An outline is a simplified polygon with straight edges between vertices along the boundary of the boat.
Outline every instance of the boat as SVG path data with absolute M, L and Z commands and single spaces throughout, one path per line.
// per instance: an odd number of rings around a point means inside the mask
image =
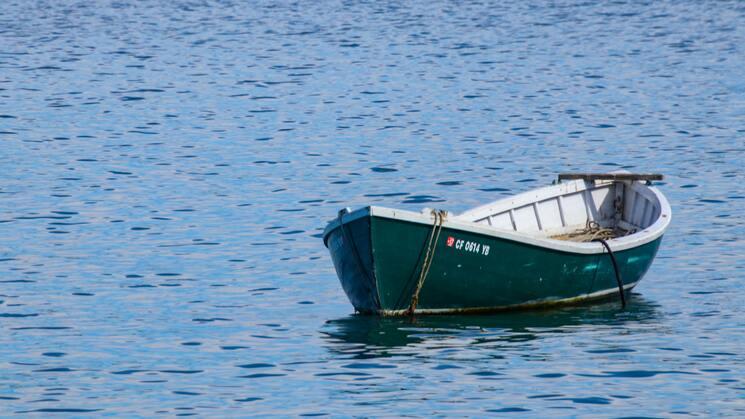
M 670 206 L 664 195 L 651 182 L 662 179 L 662 175 L 615 172 L 595 174 L 561 174 L 554 184 L 508 197 L 456 214 L 426 208 L 419 212 L 370 205 L 353 211 L 348 208 L 342 209 L 324 230 L 323 241 L 329 252 L 343 289 L 357 313 L 387 316 L 423 314 L 473 313 L 580 303 L 617 296 L 624 305 L 626 297 L 650 268 L 672 216 Z

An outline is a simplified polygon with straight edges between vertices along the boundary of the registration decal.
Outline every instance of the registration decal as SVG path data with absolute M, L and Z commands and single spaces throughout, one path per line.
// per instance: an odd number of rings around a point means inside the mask
M 469 241 L 461 239 L 458 239 L 452 236 L 449 236 L 446 241 L 446 245 L 455 249 L 455 250 L 487 256 L 490 250 L 490 246 L 486 244 L 481 243 L 474 241 Z

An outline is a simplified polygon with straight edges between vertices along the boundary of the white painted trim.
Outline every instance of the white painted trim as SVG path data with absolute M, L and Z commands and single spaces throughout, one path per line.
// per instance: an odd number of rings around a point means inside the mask
M 592 254 L 605 253 L 605 248 L 599 243 L 584 243 L 551 239 L 534 234 L 497 228 L 488 225 L 466 221 L 463 214 L 458 216 L 449 214 L 442 227 L 528 244 L 539 247 L 571 253 Z M 630 249 L 651 242 L 664 234 L 672 218 L 670 205 L 662 193 L 655 188 L 634 181 L 631 187 L 658 206 L 660 213 L 656 221 L 648 227 L 633 234 L 609 240 L 608 244 L 614 252 Z M 466 212 L 467 216 L 471 217 L 473 213 L 487 209 L 490 211 L 495 210 L 508 211 L 511 205 L 522 206 L 530 203 L 529 199 L 540 201 L 552 196 L 577 192 L 587 188 L 585 182 L 580 180 L 541 188 L 488 204 Z M 432 225 L 435 217 L 426 209 L 419 213 L 410 211 L 374 206 L 370 206 L 342 215 L 343 222 L 349 222 L 368 215 L 428 225 Z M 339 226 L 338 219 L 329 223 L 323 234 L 325 240 L 329 233 Z
M 347 223 L 366 216 L 371 213 L 371 207 L 365 207 L 342 215 L 342 219 L 344 223 Z M 328 234 L 339 226 L 339 217 L 329 222 L 323 233 L 324 243 L 326 241 Z

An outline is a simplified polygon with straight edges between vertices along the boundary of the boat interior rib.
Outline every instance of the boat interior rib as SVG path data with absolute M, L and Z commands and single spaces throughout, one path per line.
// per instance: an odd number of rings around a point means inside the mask
M 489 226 L 501 230 L 505 229 L 539 238 L 581 242 L 586 242 L 598 239 L 608 240 L 633 234 L 654 224 L 661 215 L 661 205 L 656 195 L 642 182 L 630 180 L 577 179 L 517 195 L 475 208 L 458 215 L 456 219 Z

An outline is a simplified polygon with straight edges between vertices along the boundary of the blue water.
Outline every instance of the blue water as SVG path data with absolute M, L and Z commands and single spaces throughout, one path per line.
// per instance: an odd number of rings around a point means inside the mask
M 354 416 L 508 415 L 622 417 L 745 416 L 745 243 L 745 3 L 685 1 L 586 3 L 581 2 L 497 4 L 350 2 L 33 2 L 10 0 L 0 11 L 0 416 L 23 412 L 133 416 L 186 415 L 223 417 L 273 414 Z M 414 322 L 354 316 L 319 237 L 326 223 L 341 207 L 374 204 L 416 210 L 426 206 L 459 211 L 510 194 L 550 183 L 558 172 L 619 170 L 665 173 L 661 188 L 673 205 L 673 222 L 656 260 L 624 312 L 613 302 L 586 307 L 486 316 L 421 317 Z

